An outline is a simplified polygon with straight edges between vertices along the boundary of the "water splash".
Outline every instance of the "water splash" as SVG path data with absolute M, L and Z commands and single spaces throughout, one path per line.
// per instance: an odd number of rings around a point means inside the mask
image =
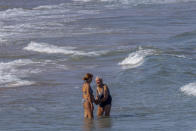
M 180 88 L 180 91 L 188 95 L 195 96 L 196 96 L 196 82 L 192 82 L 194 83 L 190 83 Z
M 155 50 L 149 49 L 143 49 L 140 47 L 139 46 L 139 50 L 132 53 L 122 61 L 118 64 L 122 66 L 123 66 L 124 69 L 135 68 L 143 64 L 145 60 L 145 57 L 155 54 Z

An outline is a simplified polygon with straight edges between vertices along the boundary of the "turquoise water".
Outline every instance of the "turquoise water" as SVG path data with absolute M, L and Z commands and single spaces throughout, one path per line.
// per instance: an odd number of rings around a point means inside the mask
M 178 130 L 188 130 L 192 131 L 196 130 L 195 122 L 196 96 L 196 2 L 192 0 L 99 0 L 87 0 L 69 1 L 63 0 L 45 1 L 9 0 L 8 2 L 0 1 L 0 106 L 0 130 L 5 131 L 52 131 L 56 130 L 60 131 L 91 130 L 132 130 L 136 131 L 169 130 L 173 131 Z M 93 121 L 83 120 L 83 108 L 81 102 L 81 87 L 83 83 L 82 78 L 86 72 L 90 72 L 97 76 L 101 76 L 106 84 L 108 84 L 113 100 L 111 113 L 111 117 L 98 119 L 96 116 Z M 93 80 L 92 87 L 95 93 L 96 86 Z M 97 107 L 95 104 L 95 117 Z

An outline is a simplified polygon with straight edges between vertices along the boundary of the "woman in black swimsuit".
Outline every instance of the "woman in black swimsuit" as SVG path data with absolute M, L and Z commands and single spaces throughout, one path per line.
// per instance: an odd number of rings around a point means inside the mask
M 112 97 L 111 97 L 109 89 L 107 85 L 105 84 L 103 84 L 103 82 L 101 78 L 97 77 L 96 78 L 97 89 L 96 94 L 96 101 L 98 101 L 99 107 L 98 105 L 97 116 L 103 116 L 104 112 L 105 114 L 105 116 L 110 116 L 111 105 L 112 101 Z

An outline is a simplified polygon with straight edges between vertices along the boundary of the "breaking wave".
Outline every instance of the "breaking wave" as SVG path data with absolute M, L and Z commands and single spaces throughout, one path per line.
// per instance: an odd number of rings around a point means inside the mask
M 78 27 L 69 26 L 65 26 L 66 23 L 73 22 L 81 19 L 90 17 L 90 15 L 94 15 L 99 13 L 99 11 L 98 10 L 90 9 L 86 9 L 71 4 L 63 3 L 64 4 L 54 5 L 49 5 L 39 6 L 32 9 L 15 8 L 2 11 L 0 11 L 0 17 L 1 21 L 0 26 L 1 26 L 0 33 L 0 39 L 4 39 L 8 41 L 13 39 L 11 38 L 18 39 L 40 38 L 51 37 L 60 37 L 73 35 L 73 30 L 77 30 Z
M 196 0 L 98 0 L 101 2 L 117 3 L 124 4 L 130 4 L 134 6 L 140 5 L 143 4 L 167 4 L 174 3 L 187 2 L 191 2 Z M 92 2 L 97 0 L 72 0 L 75 1 L 88 2 Z
M 78 50 L 74 47 L 61 47 L 53 45 L 46 43 L 41 43 L 33 42 L 34 41 L 30 42 L 25 48 L 24 46 L 24 50 L 33 51 L 42 53 L 53 54 L 63 54 L 67 55 L 80 56 L 99 56 L 108 52 L 104 51 L 93 51 L 89 52 L 81 51 Z
M 188 95 L 195 96 L 196 96 L 196 82 L 192 82 L 194 83 L 190 83 L 180 88 L 180 92 L 181 91 L 186 94 Z
M 16 69 L 22 67 L 26 65 L 34 63 L 33 61 L 29 60 L 25 60 L 19 59 L 21 60 L 17 60 L 9 62 L 1 62 L 0 65 L 0 87 L 12 87 L 23 86 L 35 84 L 35 82 L 33 81 L 24 80 L 21 78 L 19 77 L 27 77 L 29 73 L 35 73 L 39 72 L 37 70 L 23 69 Z
M 139 66 L 143 64 L 145 60 L 145 57 L 155 54 L 155 50 L 149 49 L 142 49 L 140 46 L 139 50 L 132 53 L 122 61 L 118 64 L 124 67 L 123 68 L 127 69 L 132 68 L 138 67 Z

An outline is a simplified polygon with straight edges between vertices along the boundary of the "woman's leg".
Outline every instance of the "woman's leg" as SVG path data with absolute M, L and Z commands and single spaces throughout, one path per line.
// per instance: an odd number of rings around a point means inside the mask
M 84 118 L 88 118 L 87 113 L 87 112 L 84 108 Z
M 91 105 L 91 110 L 90 108 L 91 113 L 91 117 L 94 118 L 94 117 L 93 113 L 94 109 L 93 103 L 89 104 Z
M 91 110 L 87 110 L 87 115 L 89 119 L 93 119 L 93 115 Z
M 103 114 L 104 111 L 102 107 L 98 106 L 97 113 L 98 118 L 99 117 L 104 115 Z
M 89 102 L 85 102 L 84 105 L 84 117 L 86 118 L 93 119 L 93 113 L 91 105 Z
M 110 116 L 111 104 L 107 104 L 109 105 L 106 105 L 104 109 L 105 113 L 105 116 Z
M 87 106 L 86 101 L 84 104 L 83 102 L 84 114 L 84 118 L 88 118 L 87 111 Z

